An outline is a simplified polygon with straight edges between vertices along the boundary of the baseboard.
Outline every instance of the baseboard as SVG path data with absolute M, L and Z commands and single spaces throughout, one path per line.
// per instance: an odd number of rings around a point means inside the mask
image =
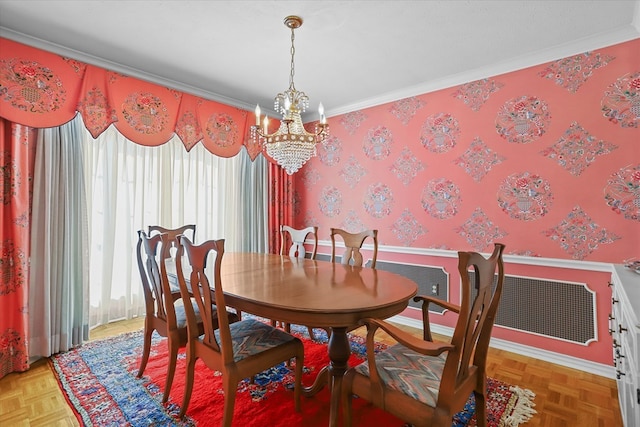
M 551 363 L 582 371 L 611 379 L 615 379 L 615 370 L 613 366 L 607 365 L 586 360 L 521 344 L 515 343 L 502 339 L 492 338 L 489 345 L 494 348 L 507 351 L 528 357 L 542 360 Z M 395 323 L 411 327 L 418 329 L 422 329 L 422 321 L 401 316 L 395 316 L 387 319 Z M 435 324 L 431 324 L 431 332 L 449 337 L 453 335 L 453 328 Z

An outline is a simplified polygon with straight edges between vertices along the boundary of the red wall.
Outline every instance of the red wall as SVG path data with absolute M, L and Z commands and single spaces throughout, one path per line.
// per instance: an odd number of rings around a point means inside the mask
M 295 175 L 297 226 L 319 225 L 319 238 L 328 240 L 330 226 L 355 231 L 367 228 L 378 228 L 381 245 L 448 249 L 490 251 L 495 240 L 506 244 L 506 254 L 619 263 L 640 253 L 640 38 L 600 50 L 442 90 L 330 118 L 330 138 L 326 146 L 319 146 L 319 153 Z

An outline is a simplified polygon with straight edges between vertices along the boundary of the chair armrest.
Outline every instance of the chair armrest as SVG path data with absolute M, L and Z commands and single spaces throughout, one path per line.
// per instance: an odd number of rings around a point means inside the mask
M 429 296 L 420 295 L 413 298 L 414 302 L 423 302 L 426 307 L 430 303 L 432 303 L 440 306 L 446 309 L 459 313 L 460 309 L 459 305 L 442 300 Z
M 371 343 L 373 344 L 374 340 L 373 337 L 377 329 L 383 330 L 399 343 L 421 354 L 432 356 L 437 356 L 446 351 L 454 349 L 454 346 L 448 343 L 443 343 L 423 340 L 385 321 L 377 319 L 369 318 L 362 321 L 367 327 L 368 332 L 367 337 L 368 343 L 371 335 Z
M 423 339 L 426 341 L 433 341 L 430 328 L 429 315 L 428 309 L 430 303 L 440 306 L 444 308 L 452 311 L 456 313 L 460 313 L 460 308 L 458 305 L 429 296 L 421 295 L 412 298 L 416 302 L 423 302 L 422 308 L 423 320 Z

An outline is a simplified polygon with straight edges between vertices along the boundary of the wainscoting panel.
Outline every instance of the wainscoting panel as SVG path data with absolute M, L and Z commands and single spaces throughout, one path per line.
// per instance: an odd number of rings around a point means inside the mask
M 448 301 L 449 293 L 449 275 L 443 268 L 421 265 L 399 263 L 383 261 L 379 261 L 375 264 L 377 269 L 389 271 L 398 274 L 402 275 L 414 281 L 418 286 L 418 295 L 428 295 L 441 300 Z M 430 311 L 441 313 L 444 309 L 431 303 Z M 421 308 L 422 303 L 416 302 L 410 300 L 409 307 Z
M 584 345 L 597 340 L 596 295 L 586 284 L 540 278 L 506 275 L 503 292 L 496 319 L 496 325 L 515 330 Z M 418 295 L 428 295 L 448 301 L 450 286 L 461 286 L 457 272 L 452 277 L 440 267 L 378 260 L 376 268 L 398 273 L 418 283 Z M 317 254 L 317 260 L 330 260 L 330 255 Z M 430 311 L 440 313 L 444 311 L 439 307 L 432 305 Z M 408 306 L 418 308 L 421 304 L 411 301 Z M 472 279 L 474 272 L 470 272 Z
M 499 307 L 495 324 L 514 329 L 556 338 L 586 345 L 590 342 L 597 339 L 597 328 L 595 312 L 595 293 L 588 289 L 586 284 L 547 280 L 543 279 L 513 276 L 505 276 L 502 298 Z

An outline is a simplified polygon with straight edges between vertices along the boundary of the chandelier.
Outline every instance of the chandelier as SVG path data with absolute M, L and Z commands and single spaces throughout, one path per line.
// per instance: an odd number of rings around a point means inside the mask
M 302 19 L 297 16 L 287 16 L 284 20 L 284 24 L 291 29 L 291 64 L 289 82 L 289 88 L 283 92 L 277 94 L 274 101 L 275 111 L 283 115 L 278 130 L 271 134 L 268 133 L 268 118 L 265 114 L 261 127 L 261 111 L 258 104 L 255 109 L 256 123 L 251 129 L 251 138 L 254 143 L 262 143 L 268 155 L 276 161 L 290 176 L 297 171 L 312 157 L 316 156 L 316 144 L 324 141 L 328 134 L 329 129 L 321 102 L 319 108 L 320 119 L 313 132 L 308 132 L 304 127 L 301 116 L 309 106 L 309 98 L 304 92 L 296 90 L 294 82 L 295 67 L 294 62 L 295 50 L 294 43 L 295 37 L 294 30 L 302 25 Z

